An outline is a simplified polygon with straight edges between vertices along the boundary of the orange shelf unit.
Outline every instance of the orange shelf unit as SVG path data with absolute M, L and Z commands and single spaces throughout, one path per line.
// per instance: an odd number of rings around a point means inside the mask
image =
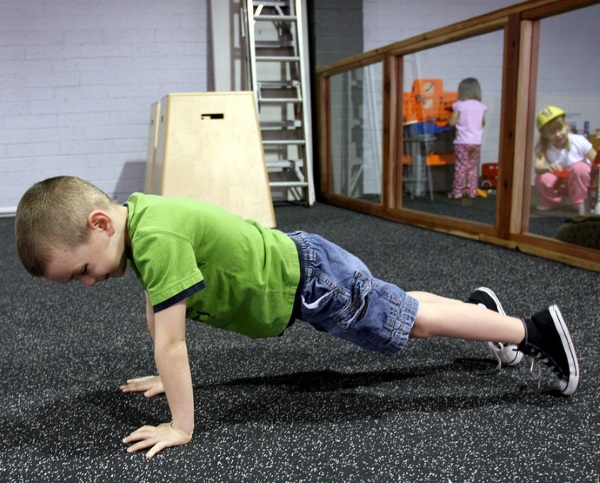
M 450 165 L 454 164 L 454 153 L 429 153 L 426 158 L 425 166 L 443 166 Z M 403 154 L 402 159 L 402 164 L 408 166 L 413 164 L 413 156 L 409 154 Z
M 442 79 L 416 79 L 413 83 L 412 92 L 407 92 L 403 93 L 403 103 L 404 123 L 413 122 L 434 122 L 439 126 L 446 126 L 451 115 L 452 111 L 452 105 L 458 98 L 458 92 L 444 92 Z

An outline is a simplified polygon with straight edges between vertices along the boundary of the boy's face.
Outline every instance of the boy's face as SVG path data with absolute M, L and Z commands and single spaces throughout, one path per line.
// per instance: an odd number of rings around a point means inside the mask
M 92 286 L 96 283 L 111 278 L 120 277 L 125 273 L 127 262 L 124 246 L 120 237 L 116 234 L 114 225 L 111 219 L 103 213 L 98 216 L 91 214 L 88 223 L 88 227 L 91 231 L 88 241 L 74 248 L 56 248 L 52 250 L 51 260 L 43 277 L 54 282 L 66 283 L 76 279 L 87 286 Z

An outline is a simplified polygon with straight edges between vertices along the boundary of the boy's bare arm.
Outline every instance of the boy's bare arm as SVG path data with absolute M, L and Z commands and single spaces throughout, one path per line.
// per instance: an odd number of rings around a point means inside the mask
M 145 307 L 147 326 L 153 341 L 155 340 L 155 336 L 154 332 L 155 328 L 155 316 L 153 308 L 149 296 L 147 292 L 145 292 Z
M 147 376 L 143 377 L 128 379 L 126 383 L 119 388 L 124 392 L 143 392 L 145 397 L 152 397 L 164 393 L 164 388 L 160 376 Z M 145 307 L 147 326 L 153 343 L 155 339 L 154 334 L 155 321 L 154 320 L 154 311 L 148 293 L 145 291 Z
M 155 356 L 157 367 L 172 416 L 172 422 L 162 424 L 158 426 L 143 426 L 124 439 L 124 443 L 135 443 L 127 449 L 132 452 L 147 448 L 151 448 L 145 456 L 151 457 L 164 448 L 185 444 L 191 440 L 194 428 L 194 412 L 193 391 L 185 338 L 185 300 L 155 314 L 154 321 Z

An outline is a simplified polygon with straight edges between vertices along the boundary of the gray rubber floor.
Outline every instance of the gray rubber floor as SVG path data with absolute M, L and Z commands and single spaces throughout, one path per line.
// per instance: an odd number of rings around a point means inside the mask
M 89 289 L 77 284 L 61 285 L 30 278 L 21 267 L 14 250 L 13 219 L 0 219 L 0 370 L 0 481 L 158 482 L 600 482 L 599 310 L 600 275 L 505 249 L 390 222 L 317 203 L 312 209 L 285 205 L 276 209 L 279 228 L 285 231 L 300 229 L 321 234 L 361 257 L 376 275 L 409 290 L 425 290 L 462 299 L 481 284 L 495 289 L 508 313 L 526 316 L 550 304 L 558 302 L 569 325 L 579 357 L 582 379 L 577 393 L 568 399 L 554 393 L 549 371 L 539 384 L 530 377 L 527 365 L 495 371 L 495 362 L 482 342 L 468 348 L 462 340 L 412 340 L 404 352 L 392 358 L 371 353 L 297 323 L 280 338 L 257 341 L 189 322 L 188 344 L 195 386 L 197 428 L 194 440 L 187 446 L 167 450 L 148 461 L 140 454 L 126 454 L 121 438 L 140 425 L 168 421 L 166 399 L 121 394 L 117 388 L 127 378 L 154 373 L 152 346 L 145 326 L 142 291 L 132 274 Z

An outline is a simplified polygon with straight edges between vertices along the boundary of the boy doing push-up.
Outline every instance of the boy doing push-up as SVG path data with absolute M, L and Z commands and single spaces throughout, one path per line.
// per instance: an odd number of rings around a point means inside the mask
M 115 204 L 104 192 L 80 178 L 62 176 L 41 181 L 30 188 L 19 202 L 15 224 L 17 251 L 24 266 L 32 275 L 63 283 L 77 280 L 88 286 L 123 275 L 129 264 L 145 290 L 147 325 L 153 340 L 157 375 L 130 380 L 120 388 L 125 392 L 143 392 L 148 397 L 165 392 L 173 420 L 157 426 L 142 426 L 123 439 L 131 452 L 149 448 L 147 458 L 168 447 L 186 444 L 192 439 L 194 428 L 193 390 L 185 336 L 186 319 L 193 320 L 256 338 L 279 336 L 297 319 L 370 350 L 392 355 L 402 350 L 409 338 L 428 338 L 438 336 L 491 342 L 498 358 L 506 364 L 515 364 L 525 355 L 541 359 L 555 374 L 558 388 L 565 396 L 575 393 L 579 378 L 578 363 L 569 331 L 556 304 L 525 319 L 507 316 L 493 291 L 484 287 L 475 290 L 466 303 L 425 292 L 406 292 L 395 285 L 375 278 L 360 259 L 320 236 L 303 232 L 286 233 L 264 227 L 203 202 L 133 193 L 124 205 Z

